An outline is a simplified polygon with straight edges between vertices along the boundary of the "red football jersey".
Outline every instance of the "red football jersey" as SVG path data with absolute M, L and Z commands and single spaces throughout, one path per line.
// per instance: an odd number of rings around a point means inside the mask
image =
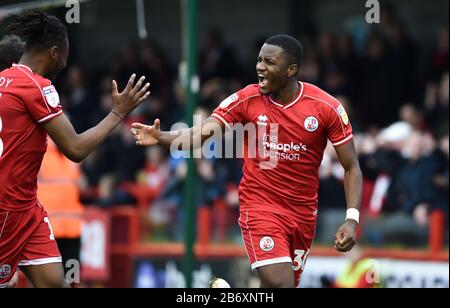
M 252 136 L 245 135 L 244 143 L 244 158 L 243 177 L 240 187 L 240 200 L 241 210 L 267 211 L 284 215 L 292 215 L 304 223 L 315 223 L 317 214 L 319 179 L 318 172 L 328 140 L 335 146 L 344 145 L 353 139 L 352 128 L 345 110 L 339 101 L 314 85 L 300 82 L 300 89 L 296 98 L 288 104 L 279 104 L 268 96 L 260 94 L 259 85 L 251 85 L 229 97 L 213 112 L 212 116 L 221 121 L 228 127 L 237 123 L 245 124 L 252 123 L 256 128 L 257 133 Z M 249 156 L 253 145 L 258 146 L 257 155 Z
M 62 110 L 58 94 L 50 81 L 32 72 L 29 67 L 22 65 L 14 65 L 9 69 L 0 72 L 0 208 L 8 210 L 26 210 L 36 205 L 37 176 L 47 145 L 47 133 L 40 125 L 62 114 Z

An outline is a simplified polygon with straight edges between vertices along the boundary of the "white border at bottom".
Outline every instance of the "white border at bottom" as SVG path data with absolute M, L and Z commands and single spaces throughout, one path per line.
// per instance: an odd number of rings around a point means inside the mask
M 279 257 L 281 258 L 267 259 L 269 260 L 258 261 L 252 264 L 251 266 L 252 270 L 254 270 L 260 267 L 274 264 L 285 263 L 291 263 L 292 265 L 292 259 L 289 257 Z
M 24 260 L 20 261 L 18 266 L 31 266 L 48 264 L 55 263 L 62 263 L 62 258 L 60 257 L 49 257 L 51 258 L 46 258 L 31 260 Z

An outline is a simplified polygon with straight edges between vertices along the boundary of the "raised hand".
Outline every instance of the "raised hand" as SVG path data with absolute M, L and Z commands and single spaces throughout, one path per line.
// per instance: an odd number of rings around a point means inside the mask
M 113 107 L 112 112 L 118 116 L 123 119 L 127 115 L 132 111 L 140 104 L 148 98 L 150 94 L 148 90 L 150 86 L 149 82 L 143 86 L 145 80 L 144 76 L 139 79 L 138 82 L 134 85 L 136 78 L 136 74 L 133 74 L 130 78 L 126 87 L 123 92 L 119 93 L 118 88 L 117 82 L 113 79 L 112 86 L 112 93 Z
M 161 120 L 157 119 L 152 126 L 149 126 L 138 123 L 133 123 L 131 131 L 136 140 L 136 144 L 142 146 L 151 146 L 159 144 L 159 138 L 161 134 L 160 127 L 160 121 Z

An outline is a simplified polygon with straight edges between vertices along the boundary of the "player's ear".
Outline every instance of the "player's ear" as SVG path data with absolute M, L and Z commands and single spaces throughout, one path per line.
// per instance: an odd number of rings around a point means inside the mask
M 288 78 L 291 78 L 297 76 L 297 74 L 299 70 L 299 66 L 297 64 L 293 64 L 288 67 L 288 71 L 287 72 Z
M 54 46 L 49 49 L 50 58 L 51 57 L 54 61 L 58 56 L 59 52 L 59 48 L 56 46 Z

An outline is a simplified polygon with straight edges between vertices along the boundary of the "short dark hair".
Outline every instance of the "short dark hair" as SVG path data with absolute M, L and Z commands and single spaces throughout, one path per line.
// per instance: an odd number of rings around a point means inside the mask
M 286 53 L 288 57 L 289 64 L 296 64 L 300 67 L 303 63 L 303 47 L 299 41 L 290 35 L 283 34 L 281 35 L 277 35 L 270 38 L 266 40 L 265 44 L 273 45 L 281 47 Z
M 67 39 L 67 29 L 57 17 L 51 16 L 39 9 L 34 9 L 29 11 L 28 11 L 21 15 L 17 15 L 13 17 L 13 20 L 6 30 L 11 34 L 17 35 L 23 38 L 26 42 L 26 51 L 33 50 L 47 49 L 53 46 L 64 47 Z
M 25 50 L 25 43 L 18 36 L 14 35 L 6 35 L 0 42 L 0 72 L 12 66 L 13 63 L 18 63 L 23 54 Z

